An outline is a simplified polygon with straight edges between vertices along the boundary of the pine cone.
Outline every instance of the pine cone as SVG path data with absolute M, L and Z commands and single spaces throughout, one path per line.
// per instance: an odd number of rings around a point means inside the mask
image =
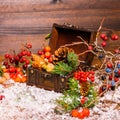
M 90 83 L 88 82 L 81 82 L 80 85 L 80 93 L 82 96 L 86 96 L 88 94 L 90 87 Z
M 59 48 L 54 52 L 53 59 L 53 63 L 55 64 L 61 61 L 66 62 L 67 62 L 67 56 L 69 52 L 73 52 L 75 51 L 71 48 L 65 47 L 61 47 Z

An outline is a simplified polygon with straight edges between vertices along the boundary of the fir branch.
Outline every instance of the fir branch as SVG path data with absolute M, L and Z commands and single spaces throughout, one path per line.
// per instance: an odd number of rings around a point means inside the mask
M 72 71 L 72 67 L 68 65 L 69 64 L 62 62 L 60 62 L 56 64 L 53 71 L 51 72 L 53 73 L 61 75 L 66 75 Z

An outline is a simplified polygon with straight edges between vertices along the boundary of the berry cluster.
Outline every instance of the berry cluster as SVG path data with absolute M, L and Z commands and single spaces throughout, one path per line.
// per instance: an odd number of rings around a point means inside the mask
M 115 90 L 115 86 L 118 81 L 120 81 L 120 62 L 117 62 L 114 68 L 114 65 L 112 63 L 108 62 L 106 65 L 106 66 L 105 70 L 106 74 L 101 75 L 101 79 L 104 83 L 100 88 L 100 93 L 104 92 L 104 91 L 109 89 L 114 90 Z M 105 81 L 108 81 L 107 85 L 106 83 L 105 85 Z
M 101 44 L 103 48 L 104 47 L 107 45 L 106 42 L 108 39 L 109 38 L 107 34 L 103 33 L 102 34 L 101 32 L 100 37 L 103 41 Z M 118 40 L 118 35 L 114 34 L 113 33 L 110 37 L 110 39 L 114 41 L 117 40 Z
M 94 82 L 94 78 L 95 80 L 94 75 L 94 71 L 88 71 L 86 72 L 82 71 L 78 71 L 74 73 L 74 78 L 80 81 L 81 82 L 88 82 L 86 81 Z
M 23 49 L 19 51 L 21 52 L 17 53 L 14 51 L 11 52 L 13 53 L 7 53 L 4 55 L 5 59 L 4 58 L 3 65 L 5 66 L 4 71 L 4 72 L 9 73 L 10 78 L 16 82 L 26 82 L 26 75 L 25 75 L 27 67 L 31 64 L 32 60 L 32 57 L 30 49 L 32 48 L 32 45 L 30 43 L 26 43 L 24 46 L 24 49 Z
M 32 47 L 32 45 L 27 43 L 27 44 L 24 45 L 24 49 L 23 49 L 18 53 L 16 54 L 14 50 L 12 53 L 7 53 L 4 55 L 5 59 L 3 63 L 3 65 L 7 68 L 5 69 L 9 69 L 11 66 L 18 67 L 22 67 L 25 71 L 27 67 L 31 62 L 32 58 L 31 55 L 31 51 L 30 50 Z
M 82 111 L 78 111 L 77 109 L 73 109 L 71 112 L 71 116 L 74 117 L 81 119 L 85 119 L 84 118 L 89 116 L 90 114 L 90 112 L 88 108 L 83 108 Z
M 26 82 L 27 79 L 25 74 L 23 72 L 21 68 L 19 67 L 15 68 L 17 67 L 11 66 L 8 70 L 7 68 L 5 72 L 8 73 L 9 73 L 10 78 L 16 82 L 22 82 L 20 83 L 25 82 Z

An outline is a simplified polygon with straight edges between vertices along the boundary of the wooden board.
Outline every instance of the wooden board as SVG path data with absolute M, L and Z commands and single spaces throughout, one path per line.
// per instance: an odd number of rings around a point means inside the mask
M 52 2 L 55 0 L 2 0 L 4 1 L 0 1 L 0 55 L 2 55 L 11 49 L 18 50 L 18 45 L 19 47 L 21 43 L 25 43 L 29 41 L 33 44 L 33 51 L 35 51 L 41 47 L 43 45 L 46 34 L 50 33 L 53 23 L 64 24 L 64 23 L 68 23 L 72 24 L 81 28 L 93 29 L 95 30 L 98 28 L 101 21 L 104 16 L 105 20 L 103 25 L 108 28 L 111 28 L 116 30 L 120 30 L 120 1 L 118 0 L 65 0 L 61 0 L 61 2 L 57 0 L 57 2 Z

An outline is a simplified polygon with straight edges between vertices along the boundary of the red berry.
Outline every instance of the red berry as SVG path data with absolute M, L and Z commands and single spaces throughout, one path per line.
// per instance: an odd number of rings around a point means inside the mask
M 24 63 L 23 68 L 25 71 L 28 65 L 26 64 L 25 65 Z
M 6 97 L 4 95 L 0 95 L 0 100 L 1 100 Z
M 92 46 L 88 46 L 88 50 L 93 50 L 93 47 Z
M 78 115 L 79 120 L 80 119 L 84 119 L 85 116 L 84 116 L 83 112 L 79 112 Z
M 31 61 L 27 60 L 25 62 L 27 65 L 31 63 L 29 62 Z
M 27 43 L 26 46 L 28 49 L 32 48 L 32 45 L 29 43 Z
M 114 37 L 115 40 L 118 40 L 118 36 L 116 34 Z
M 43 51 L 42 50 L 38 50 L 37 53 L 38 55 L 42 55 L 43 53 Z
M 24 56 L 27 55 L 27 51 L 25 50 L 24 49 L 21 53 L 23 57 Z
M 114 67 L 113 66 L 111 63 L 107 63 L 107 67 L 110 68 Z
M 116 55 L 117 54 L 120 52 L 119 49 L 115 49 L 114 51 Z
M 19 56 L 15 55 L 14 57 L 15 61 L 19 61 Z
M 7 66 L 6 64 L 6 69 L 9 69 L 10 67 L 9 63 Z
M 14 63 L 14 58 L 12 58 L 10 59 L 9 60 L 10 63 Z
M 79 110 L 73 109 L 71 112 L 71 116 L 73 117 L 77 117 L 79 112 L 77 111 Z
M 51 53 L 49 52 L 45 52 L 45 58 L 49 59 L 51 57 Z
M 82 97 L 80 101 L 82 105 L 83 104 L 84 104 L 86 100 L 85 101 L 85 97 Z
M 107 41 L 108 39 L 108 37 L 106 35 L 103 40 Z
M 83 108 L 82 112 L 84 116 L 88 117 L 90 114 L 90 112 L 88 108 Z
M 8 61 L 5 61 L 4 60 L 3 65 L 7 66 L 5 65 L 8 65 Z
M 120 70 L 119 68 L 118 73 L 120 76 Z
M 52 63 L 53 61 L 52 57 L 51 56 L 48 60 L 48 62 Z
M 109 75 L 109 80 L 112 80 L 113 76 L 111 75 Z
M 11 73 L 15 72 L 15 68 L 11 66 L 9 69 L 10 74 Z
M 101 44 L 104 48 L 106 46 L 106 42 L 102 42 Z
M 119 81 L 119 78 L 115 77 L 114 80 L 115 82 Z
M 103 33 L 100 35 L 101 39 L 103 39 L 104 41 L 104 39 L 106 36 L 107 35 Z
M 118 40 L 118 35 L 114 34 L 111 36 L 112 41 L 113 40 Z
M 22 54 L 20 53 L 18 55 L 20 59 L 22 56 Z
M 31 56 L 31 52 L 29 51 L 27 51 L 27 56 Z
M 9 58 L 10 55 L 9 54 L 5 54 L 5 58 Z
M 51 51 L 51 47 L 50 46 L 46 46 L 45 48 L 44 46 L 44 52 L 50 52 Z

